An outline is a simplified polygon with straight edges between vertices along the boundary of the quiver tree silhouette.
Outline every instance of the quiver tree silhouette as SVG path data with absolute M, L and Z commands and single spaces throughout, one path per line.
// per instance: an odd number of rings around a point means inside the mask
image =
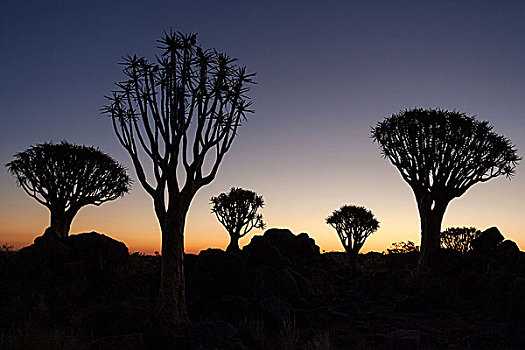
M 437 109 L 413 109 L 399 112 L 377 124 L 372 130 L 372 137 L 379 145 L 384 157 L 390 160 L 413 190 L 419 211 L 421 228 L 421 254 L 420 266 L 423 270 L 427 266 L 428 254 L 440 248 L 440 240 L 441 224 L 447 207 L 451 200 L 461 196 L 473 185 L 503 175 L 510 177 L 514 174 L 515 168 L 520 159 L 515 148 L 508 139 L 493 132 L 493 127 L 485 121 L 479 121 L 460 112 Z
M 330 216 L 326 218 L 326 223 L 332 226 L 336 231 L 345 250 L 349 257 L 350 266 L 353 268 L 357 268 L 357 258 L 359 251 L 364 244 L 366 239 L 379 228 L 379 223 L 371 211 L 362 206 L 344 205 L 339 209 L 334 211 Z
M 63 141 L 59 144 L 45 143 L 32 146 L 25 151 L 14 155 L 14 160 L 6 164 L 9 171 L 17 180 L 17 184 L 30 196 L 50 210 L 50 225 L 45 234 L 60 238 L 68 236 L 73 218 L 83 206 L 92 204 L 98 206 L 105 202 L 119 198 L 130 190 L 131 181 L 126 173 L 126 169 L 108 155 L 93 147 L 76 145 Z
M 169 32 L 159 40 L 161 52 L 152 63 L 143 57 L 127 56 L 122 64 L 126 80 L 116 84 L 119 89 L 106 98 L 111 102 L 103 111 L 111 116 L 115 134 L 132 159 L 140 183 L 152 198 L 162 234 L 161 265 L 161 276 L 157 312 L 160 320 L 178 324 L 188 321 L 185 300 L 185 283 L 183 262 L 185 221 L 191 201 L 199 189 L 212 182 L 226 153 L 230 148 L 239 128 L 250 111 L 251 102 L 247 94 L 254 74 L 248 74 L 245 67 L 236 66 L 236 60 L 214 50 L 205 50 L 196 44 L 197 35 Z M 153 167 L 148 174 L 145 165 Z
M 262 229 L 266 227 L 261 214 L 257 214 L 258 209 L 262 208 L 264 205 L 263 197 L 256 194 L 255 192 L 241 188 L 231 188 L 229 193 L 221 193 L 216 197 L 212 197 L 210 201 L 212 207 L 211 211 L 215 214 L 218 220 L 225 228 L 230 236 L 230 242 L 226 251 L 240 251 L 239 243 L 239 239 L 243 237 L 250 232 L 253 228 Z
M 464 254 L 471 249 L 471 244 L 472 240 L 478 237 L 482 232 L 474 227 L 450 227 L 441 233 L 440 240 L 441 248 L 452 249 Z

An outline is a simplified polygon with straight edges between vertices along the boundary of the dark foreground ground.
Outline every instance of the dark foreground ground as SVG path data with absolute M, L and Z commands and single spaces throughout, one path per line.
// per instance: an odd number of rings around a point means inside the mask
M 417 253 L 383 255 L 374 252 L 360 256 L 360 272 L 350 270 L 342 253 L 320 253 L 314 241 L 305 234 L 294 235 L 288 230 L 270 229 L 262 236 L 257 236 L 237 255 L 212 248 L 186 257 L 187 297 L 192 325 L 177 327 L 157 324 L 153 313 L 159 283 L 160 257 L 129 255 L 125 245 L 97 233 L 74 235 L 62 241 L 43 239 L 0 261 L 0 348 L 5 349 L 355 349 L 525 349 L 525 256 L 512 241 L 508 241 L 463 255 L 452 251 L 443 250 L 431 258 L 431 272 L 421 275 L 416 274 Z

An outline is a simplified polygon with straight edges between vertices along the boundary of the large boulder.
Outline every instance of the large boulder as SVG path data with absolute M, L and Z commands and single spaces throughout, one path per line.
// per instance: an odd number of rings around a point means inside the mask
M 502 262 L 506 264 L 506 265 L 515 269 L 520 270 L 523 268 L 522 263 L 522 255 L 520 250 L 518 246 L 514 241 L 510 240 L 505 240 L 499 244 L 494 250 L 494 256 Z
M 266 239 L 262 236 L 254 236 L 249 244 L 244 247 L 243 251 L 247 256 L 247 261 L 250 266 L 254 266 L 267 265 L 276 268 L 282 268 L 290 265 L 290 261 L 284 256 L 278 248 L 273 245 L 270 241 Z
M 105 269 L 109 266 L 117 266 L 126 262 L 129 255 L 126 245 L 107 236 L 94 232 L 74 235 L 59 239 L 44 235 L 36 238 L 35 243 L 19 250 L 16 254 L 6 261 L 4 270 L 7 276 L 13 275 L 32 279 L 32 283 L 38 283 L 38 276 L 46 276 L 46 280 L 51 281 L 51 277 L 82 275 L 88 270 L 92 269 L 99 270 Z
M 72 249 L 62 242 L 52 238 L 43 238 L 35 241 L 32 245 L 22 248 L 6 261 L 4 272 L 8 275 L 19 276 L 33 276 L 47 269 L 56 269 L 61 267 L 65 262 L 69 260 L 72 254 Z
M 313 239 L 309 237 L 305 232 L 295 236 L 289 229 L 272 228 L 265 231 L 262 236 L 255 236 L 248 245 L 244 247 L 243 251 L 248 254 L 249 260 L 252 264 L 266 264 L 276 267 L 283 267 L 288 265 L 289 261 L 293 263 L 311 263 L 319 259 L 320 255 L 320 250 Z
M 129 256 L 129 252 L 127 246 L 123 243 L 105 235 L 95 232 L 91 232 L 89 233 L 83 233 L 66 237 L 62 239 L 62 242 L 71 248 L 75 253 L 75 255 L 90 261 L 98 267 L 102 269 L 108 264 L 124 262 Z
M 492 227 L 485 230 L 476 238 L 471 242 L 471 245 L 474 250 L 482 253 L 486 253 L 490 252 L 495 249 L 498 245 L 500 243 L 504 240 L 504 236 L 501 233 L 497 227 Z
M 211 299 L 217 299 L 226 294 L 243 294 L 248 285 L 247 272 L 246 265 L 242 256 L 230 252 L 226 252 L 219 249 L 210 249 L 201 251 L 192 269 L 192 273 L 187 276 L 188 286 L 188 294 L 191 298 L 198 297 L 202 298 L 201 302 Z

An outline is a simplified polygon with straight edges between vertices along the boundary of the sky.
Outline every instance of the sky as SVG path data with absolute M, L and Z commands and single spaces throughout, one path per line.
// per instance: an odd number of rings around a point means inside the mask
M 156 40 L 171 29 L 187 33 L 198 33 L 198 44 L 238 58 L 239 63 L 258 76 L 250 94 L 256 111 L 242 127 L 214 182 L 198 192 L 188 213 L 185 240 L 186 252 L 195 253 L 207 248 L 226 248 L 229 236 L 210 211 L 209 198 L 236 186 L 252 190 L 263 196 L 266 204 L 262 212 L 268 227 L 290 228 L 294 233 L 307 232 L 324 251 L 343 250 L 336 233 L 324 219 L 343 204 L 365 205 L 380 221 L 380 229 L 368 239 L 362 251 L 383 251 L 396 241 L 420 241 L 419 218 L 412 191 L 370 138 L 370 127 L 396 112 L 413 107 L 455 109 L 491 123 L 496 132 L 510 138 L 523 158 L 525 146 L 525 3 L 521 1 L 210 1 L 41 1 L 7 0 L 0 3 L 0 164 L 11 162 L 14 154 L 38 143 L 63 140 L 98 147 L 129 168 L 130 177 L 136 179 L 131 161 L 112 131 L 110 120 L 99 113 L 115 83 L 123 78 L 121 57 L 132 53 L 152 59 L 158 53 Z M 525 171 L 520 164 L 513 179 L 499 178 L 472 187 L 466 194 L 450 203 L 442 227 L 473 226 L 482 229 L 495 226 L 525 250 Z M 136 180 L 130 194 L 104 205 L 83 207 L 73 222 L 71 233 L 96 231 L 125 242 L 131 250 L 151 254 L 160 248 L 160 232 L 151 199 Z M 49 226 L 49 211 L 16 186 L 16 180 L 5 170 L 0 172 L 0 241 L 20 247 L 29 244 Z M 242 247 L 262 231 L 254 230 L 240 242 Z

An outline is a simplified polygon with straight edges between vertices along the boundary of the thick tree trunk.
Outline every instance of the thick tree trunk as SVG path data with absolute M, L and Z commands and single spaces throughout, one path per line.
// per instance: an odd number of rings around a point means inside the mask
M 56 238 L 60 238 L 67 237 L 69 233 L 73 217 L 70 213 L 58 210 L 52 210 L 51 215 L 50 224 L 51 230 L 56 236 Z
M 233 234 L 235 235 L 230 235 L 230 242 L 226 250 L 226 251 L 231 252 L 239 252 L 240 250 L 239 241 L 240 237 L 241 236 Z
M 441 225 L 448 203 L 436 203 L 433 207 L 430 205 L 421 205 L 419 209 L 421 228 L 421 255 L 419 265 L 421 271 L 427 270 L 428 264 L 428 257 L 434 252 L 440 249 L 440 243 Z
M 157 309 L 157 314 L 161 321 L 176 324 L 181 324 L 189 322 L 189 319 L 186 307 L 185 288 L 184 259 L 184 234 L 186 214 L 189 207 L 178 206 L 174 211 L 169 213 L 161 223 L 162 238 L 161 261 L 161 276 Z

